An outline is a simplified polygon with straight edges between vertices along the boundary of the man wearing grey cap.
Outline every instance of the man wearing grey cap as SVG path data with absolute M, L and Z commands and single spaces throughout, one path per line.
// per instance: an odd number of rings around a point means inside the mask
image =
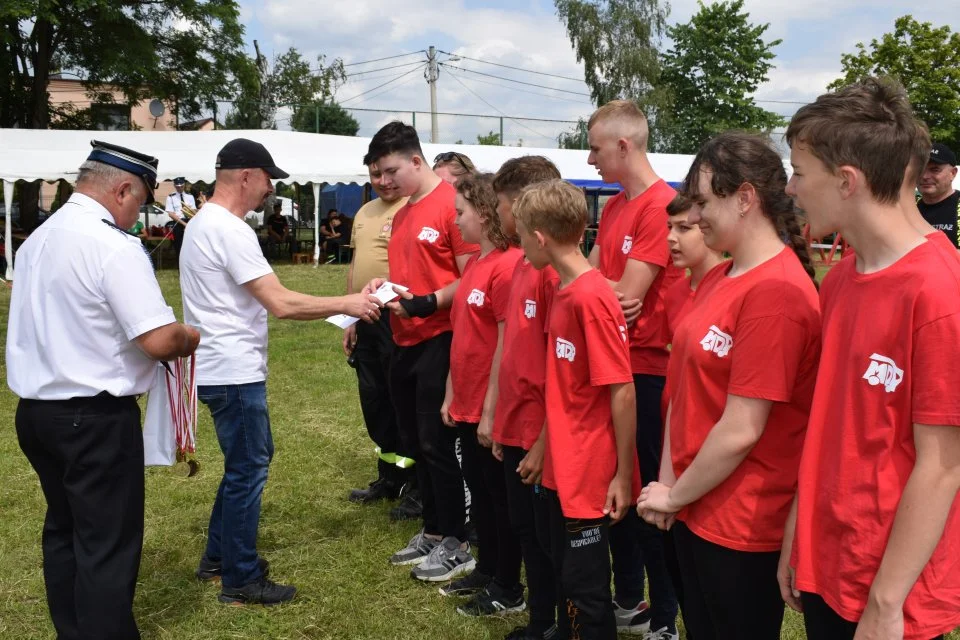
M 267 354 L 267 312 L 281 319 L 310 320 L 344 313 L 372 323 L 380 315 L 377 299 L 361 294 L 323 299 L 286 290 L 264 258 L 255 232 L 243 221 L 248 211 L 261 209 L 273 189 L 271 179 L 284 179 L 290 176 L 277 167 L 268 151 L 261 144 L 243 138 L 230 141 L 217 155 L 215 193 L 187 227 L 181 254 L 180 277 L 185 318 L 199 327 L 203 347 L 197 351 L 196 372 L 199 400 L 209 407 L 224 459 L 224 474 L 217 493 L 210 520 L 207 546 L 196 573 L 201 580 L 222 579 L 221 603 L 274 605 L 293 599 L 296 588 L 267 580 L 268 563 L 258 555 L 256 546 L 262 493 L 274 450 L 266 398 Z
M 958 236 L 958 224 L 960 224 L 960 193 L 953 188 L 953 182 L 957 176 L 956 157 L 953 151 L 944 143 L 934 143 L 931 152 L 929 160 L 919 179 L 918 187 L 921 195 L 917 205 L 924 219 L 932 226 L 942 231 L 950 238 L 954 245 L 960 248 L 960 236 Z
M 19 445 L 37 473 L 47 504 L 42 540 L 44 576 L 49 609 L 58 638 L 139 639 L 132 606 L 143 540 L 144 512 L 144 452 L 137 396 L 149 390 L 156 376 L 156 361 L 190 355 L 201 337 L 194 328 L 176 323 L 172 309 L 164 302 L 151 265 L 138 239 L 125 231 L 138 219 L 140 206 L 153 201 L 158 160 L 128 149 L 95 141 L 92 152 L 79 169 L 75 192 L 65 204 L 24 242 L 16 257 L 16 280 L 11 299 L 6 348 L 7 381 L 20 398 L 15 419 Z

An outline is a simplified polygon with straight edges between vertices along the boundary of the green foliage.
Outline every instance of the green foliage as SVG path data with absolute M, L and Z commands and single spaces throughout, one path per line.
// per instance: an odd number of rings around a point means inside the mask
M 577 124 L 570 130 L 559 134 L 558 139 L 558 148 L 563 149 L 589 149 L 588 138 L 587 119 L 579 118 Z
M 658 46 L 665 28 L 669 5 L 661 5 L 658 0 L 554 0 L 560 19 L 564 22 L 578 61 L 584 63 L 586 83 L 590 89 L 592 98 L 598 106 L 616 98 L 634 99 L 642 102 L 653 90 L 660 71 Z
M 198 117 L 214 99 L 230 97 L 234 90 L 236 66 L 242 57 L 243 26 L 239 23 L 239 8 L 236 0 L 166 0 L 162 2 L 144 2 L 140 0 L 85 0 L 78 2 L 52 2 L 45 0 L 9 0 L 0 5 L 0 22 L 6 26 L 0 38 L 0 127 L 46 128 L 55 114 L 50 105 L 47 85 L 50 74 L 60 69 L 76 72 L 90 91 L 105 83 L 117 87 L 131 104 L 157 97 L 171 105 L 181 120 Z
M 499 146 L 503 144 L 499 133 L 491 131 L 487 134 L 477 134 L 477 144 L 487 146 Z
M 705 6 L 701 0 L 699 10 L 688 23 L 669 27 L 668 33 L 674 44 L 664 55 L 662 83 L 670 89 L 672 108 L 664 112 L 659 124 L 660 137 L 655 148 L 659 151 L 678 153 L 695 153 L 706 140 L 721 132 L 732 129 L 766 132 L 785 123 L 781 116 L 758 107 L 752 97 L 760 84 L 766 81 L 775 56 L 771 49 L 780 44 L 780 40 L 764 42 L 763 35 L 770 25 L 754 25 L 749 22 L 749 13 L 743 11 L 743 0 L 734 0 Z
M 949 26 L 934 27 L 930 22 L 918 22 L 908 14 L 895 20 L 894 31 L 870 42 L 869 47 L 860 42 L 856 46 L 856 53 L 843 54 L 842 59 L 843 76 L 830 85 L 829 89 L 834 90 L 868 76 L 887 75 L 895 78 L 905 86 L 916 114 L 929 127 L 933 140 L 946 143 L 954 149 L 960 149 L 960 32 L 952 32 Z
M 316 127 L 316 109 L 320 109 L 321 122 L 326 117 L 337 132 L 349 130 L 351 118 L 346 114 L 316 106 L 331 103 L 336 90 L 346 79 L 342 61 L 338 57 L 330 65 L 325 64 L 325 56 L 317 56 L 315 69 L 296 48 L 291 48 L 276 58 L 270 70 L 261 71 L 257 65 L 257 61 L 249 57 L 245 59 L 240 77 L 240 93 L 225 121 L 225 129 L 242 129 L 276 128 L 275 112 L 278 106 L 292 106 L 293 111 L 292 126 L 295 130 L 315 132 Z M 304 110 L 309 111 L 309 116 L 300 112 Z M 354 131 L 343 135 L 356 135 Z
M 359 129 L 359 122 L 347 111 L 337 104 L 332 102 L 321 102 L 317 101 L 295 110 L 290 126 L 296 131 L 351 136 L 355 136 Z

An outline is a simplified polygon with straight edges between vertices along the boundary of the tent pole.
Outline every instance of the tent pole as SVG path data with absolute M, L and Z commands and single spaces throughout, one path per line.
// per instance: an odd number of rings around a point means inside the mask
M 11 282 L 14 278 L 12 236 L 12 207 L 14 186 L 14 182 L 5 180 L 4 185 L 5 219 L 4 243 L 5 250 L 6 266 L 5 279 Z
M 318 267 L 320 254 L 319 237 L 320 213 L 320 184 L 314 181 L 312 184 L 315 205 L 314 236 L 315 243 L 314 248 L 314 268 Z

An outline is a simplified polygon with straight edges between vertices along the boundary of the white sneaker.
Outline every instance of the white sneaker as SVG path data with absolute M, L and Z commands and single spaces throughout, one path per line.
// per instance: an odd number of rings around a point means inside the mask
M 679 633 L 675 631 L 671 633 L 666 626 L 655 631 L 647 631 L 644 636 L 644 640 L 679 640 Z
M 651 614 L 647 601 L 641 601 L 635 608 L 629 609 L 622 608 L 616 601 L 613 601 L 614 610 L 618 633 L 637 635 L 643 634 L 649 631 L 651 618 Z

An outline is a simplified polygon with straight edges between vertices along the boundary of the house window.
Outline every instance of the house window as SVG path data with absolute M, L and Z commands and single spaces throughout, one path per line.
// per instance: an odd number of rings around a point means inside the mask
M 126 131 L 130 130 L 130 126 L 131 110 L 129 105 L 109 104 L 92 104 L 91 109 L 94 129 L 102 131 Z

